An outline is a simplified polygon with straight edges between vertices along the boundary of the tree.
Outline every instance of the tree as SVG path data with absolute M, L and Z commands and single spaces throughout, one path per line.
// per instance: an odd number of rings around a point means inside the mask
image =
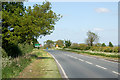
M 90 31 L 88 31 L 87 34 L 88 38 L 86 39 L 86 43 L 91 46 L 93 46 L 93 43 L 97 42 L 99 38 L 98 39 L 98 35 Z
M 44 42 L 46 44 L 44 45 L 50 48 L 54 47 L 54 41 L 50 40 L 48 40 Z
M 72 43 L 71 42 L 70 40 L 65 40 L 65 44 L 66 48 L 70 47 Z
M 21 37 L 17 35 L 19 34 L 14 33 L 15 29 L 13 28 L 18 27 L 19 24 L 18 23 L 20 19 L 18 18 L 21 18 L 23 15 L 25 9 L 22 2 L 2 2 L 2 42 L 3 48 L 7 48 L 8 46 L 9 45 L 14 43 L 15 44 L 16 43 L 17 45 L 17 43 L 20 38 Z
M 56 23 L 61 17 L 60 13 L 59 15 L 58 15 L 51 10 L 51 3 L 49 2 L 43 2 L 42 5 L 37 5 L 37 4 L 33 6 L 33 10 L 29 5 L 29 8 L 24 8 L 22 3 L 17 3 L 19 2 L 14 3 L 10 2 L 11 3 L 6 3 L 5 6 L 3 5 L 2 13 L 3 12 L 2 18 L 3 16 L 2 23 L 2 30 L 3 36 L 2 34 L 3 44 L 10 43 L 16 44 L 25 42 L 30 44 L 34 39 L 34 38 L 37 39 L 39 37 L 46 36 L 44 35 L 49 35 L 53 32 L 54 28 L 54 26 Z
M 26 8 L 26 12 L 25 17 L 26 15 L 27 19 L 21 23 L 26 22 L 24 25 L 24 26 L 28 25 L 28 27 L 23 27 L 27 29 L 27 31 L 23 34 L 28 34 L 24 36 L 27 36 L 27 40 L 30 41 L 31 41 L 33 37 L 37 37 L 35 38 L 41 37 L 46 35 L 50 35 L 53 31 L 54 30 L 54 26 L 56 23 L 61 17 L 60 13 L 59 15 L 58 15 L 51 10 L 51 3 L 49 2 L 43 2 L 43 4 L 41 5 L 37 5 L 37 4 L 33 6 L 33 8 L 32 10 L 30 6 L 27 10 Z
M 24 7 L 22 2 L 5 2 L 4 4 L 3 2 L 2 9 L 2 46 L 6 51 L 10 51 L 10 50 L 14 51 L 14 48 L 12 47 L 17 47 L 20 42 L 20 44 L 22 43 L 26 44 L 26 43 L 30 45 L 31 45 L 31 43 L 35 41 L 38 37 L 47 36 L 45 35 L 50 35 L 54 30 L 54 26 L 58 20 L 62 17 L 59 13 L 58 16 L 56 13 L 52 11 L 51 3 L 49 2 L 44 2 L 40 5 L 37 5 L 37 4 L 33 6 L 33 8 L 32 9 L 29 5 L 29 8 L 26 8 Z M 18 52 L 14 52 L 15 55 Z M 10 55 L 12 53 L 11 51 Z
M 105 43 L 102 43 L 102 47 L 106 47 Z
M 113 45 L 110 41 L 109 43 L 109 47 L 113 47 Z
M 58 40 L 55 42 L 56 44 L 57 45 L 60 47 L 64 46 L 64 41 L 62 40 Z

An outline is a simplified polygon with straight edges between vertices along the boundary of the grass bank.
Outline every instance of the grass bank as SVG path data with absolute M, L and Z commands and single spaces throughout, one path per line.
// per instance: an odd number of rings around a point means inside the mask
M 55 61 L 49 53 L 45 51 L 40 49 L 36 49 L 35 51 L 34 49 L 34 54 L 31 55 L 35 57 L 35 58 L 34 62 L 33 62 L 22 71 L 19 75 L 20 76 L 15 77 L 18 78 L 61 78 L 61 76 L 58 69 Z

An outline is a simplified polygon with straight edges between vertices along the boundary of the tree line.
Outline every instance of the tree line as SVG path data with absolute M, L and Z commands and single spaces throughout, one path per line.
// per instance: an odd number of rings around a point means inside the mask
M 64 48 L 69 48 L 81 50 L 89 50 L 96 51 L 111 52 L 119 52 L 118 49 L 118 47 L 117 46 L 113 46 L 112 41 L 111 43 L 110 41 L 108 46 L 104 43 L 98 43 L 99 39 L 99 36 L 93 32 L 89 31 L 87 33 L 88 38 L 86 39 L 84 44 L 73 43 L 69 40 L 58 40 L 56 41 L 48 40 L 43 43 L 45 43 L 44 48 L 48 47 L 49 48 L 56 47 L 57 44 L 59 46 L 57 47 Z
M 100 44 L 102 43 L 98 43 L 99 38 L 98 35 L 93 32 L 89 31 L 87 33 L 88 38 L 86 40 L 86 45 L 91 46 L 99 46 L 106 47 L 106 44 L 104 43 Z M 43 46 L 52 47 L 56 45 L 60 46 L 58 47 L 64 47 L 62 46 L 66 47 L 70 47 L 72 44 L 76 44 L 78 43 L 73 43 L 69 40 L 58 40 L 56 41 L 48 40 L 44 42 L 46 44 Z M 110 47 L 113 47 L 113 45 L 110 41 L 108 46 Z

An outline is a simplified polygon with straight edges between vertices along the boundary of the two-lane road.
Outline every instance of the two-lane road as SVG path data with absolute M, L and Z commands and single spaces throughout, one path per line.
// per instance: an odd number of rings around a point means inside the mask
M 76 54 L 71 52 L 62 51 L 58 50 L 45 50 L 48 52 L 53 56 L 54 56 L 59 63 L 62 67 L 68 78 L 118 78 L 118 75 L 120 75 L 120 73 L 118 73 L 118 63 L 114 62 L 107 61 L 102 59 L 97 59 L 92 57 L 86 56 L 80 54 Z

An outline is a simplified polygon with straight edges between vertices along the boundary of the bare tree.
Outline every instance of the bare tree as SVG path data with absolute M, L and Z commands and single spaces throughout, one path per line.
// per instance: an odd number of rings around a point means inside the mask
M 94 33 L 90 31 L 88 31 L 87 34 L 88 38 L 86 39 L 86 43 L 91 46 L 94 46 L 92 45 L 96 42 L 97 43 L 99 39 L 97 34 Z

